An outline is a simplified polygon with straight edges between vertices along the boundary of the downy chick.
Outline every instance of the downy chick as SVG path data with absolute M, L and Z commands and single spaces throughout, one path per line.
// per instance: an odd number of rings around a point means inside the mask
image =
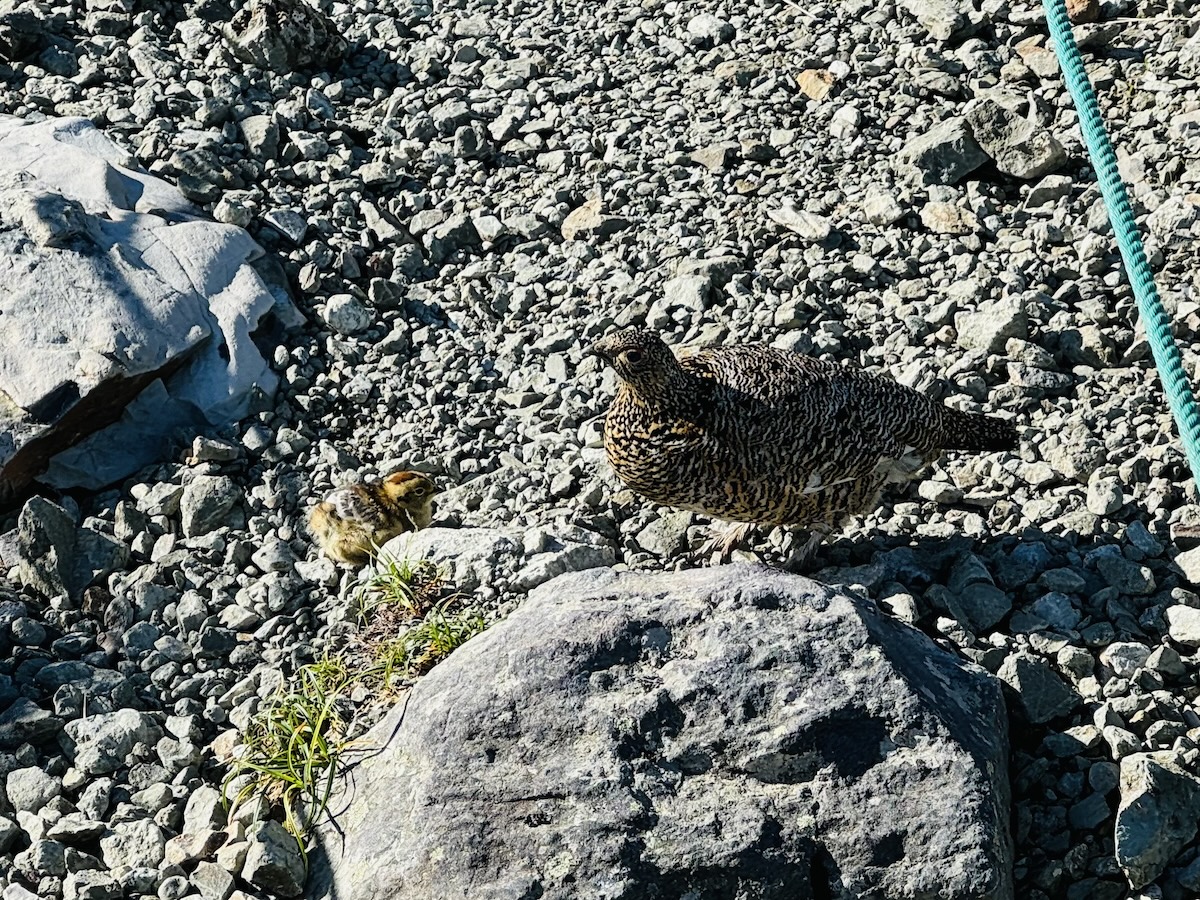
M 332 560 L 359 567 L 366 562 L 374 548 L 400 534 L 427 526 L 432 519 L 432 500 L 438 489 L 429 477 L 415 471 L 397 471 L 384 478 L 345 486 L 334 491 L 312 509 L 309 518 L 310 530 L 319 546 Z

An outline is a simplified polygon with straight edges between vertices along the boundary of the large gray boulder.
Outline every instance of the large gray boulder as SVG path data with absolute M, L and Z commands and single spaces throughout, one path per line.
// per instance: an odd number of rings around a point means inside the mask
M 405 703 L 362 742 L 373 749 L 348 774 L 334 824 L 323 829 L 307 896 L 372 900 L 441 897 L 482 898 L 562 897 L 617 898 L 749 897 L 768 898 L 1012 898 L 1006 715 L 998 682 L 856 597 L 761 567 L 731 566 L 673 574 L 645 575 L 598 569 L 557 578 L 533 592 L 512 616 L 462 647 L 418 683 Z
M 250 337 L 252 333 L 295 324 L 299 316 L 282 286 L 259 273 L 271 274 L 263 252 L 244 229 L 205 220 L 172 185 L 131 168 L 134 161 L 84 118 L 49 119 L 35 124 L 0 115 L 0 279 L 5 289 L 0 292 L 0 503 L 39 477 L 59 488 L 104 486 L 156 459 L 172 426 L 216 424 L 243 416 L 275 391 L 277 380 Z M 58 456 L 43 475 L 52 456 L 78 443 L 72 451 Z

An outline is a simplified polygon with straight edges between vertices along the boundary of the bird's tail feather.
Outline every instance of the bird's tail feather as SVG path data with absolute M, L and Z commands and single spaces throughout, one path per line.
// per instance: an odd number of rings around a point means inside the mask
M 1015 450 L 1019 443 L 1018 431 L 1010 421 L 991 416 L 960 411 L 944 406 L 943 433 L 942 449 L 985 451 Z

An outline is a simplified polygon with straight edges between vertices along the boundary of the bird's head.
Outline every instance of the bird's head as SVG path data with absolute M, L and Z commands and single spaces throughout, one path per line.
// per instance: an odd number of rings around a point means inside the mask
M 433 481 L 426 475 L 413 471 L 397 471 L 388 475 L 383 482 L 383 490 L 393 502 L 410 509 L 419 509 L 428 503 L 439 490 Z
M 599 357 L 612 366 L 620 379 L 634 389 L 637 393 L 649 396 L 667 389 L 671 383 L 680 373 L 679 365 L 673 353 L 657 334 L 649 330 L 632 328 L 610 334 L 591 345 L 588 352 Z

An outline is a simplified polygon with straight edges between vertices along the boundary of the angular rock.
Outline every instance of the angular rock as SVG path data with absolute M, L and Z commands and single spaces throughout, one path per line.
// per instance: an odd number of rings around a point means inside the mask
M 1120 802 L 1116 818 L 1115 834 L 1117 862 L 1135 890 L 1156 880 L 1195 837 L 1200 819 L 1200 782 L 1177 764 L 1173 751 L 1129 755 L 1120 761 Z
M 434 527 L 403 534 L 387 542 L 382 549 L 383 555 L 398 560 L 428 560 L 436 565 L 447 565 L 451 581 L 457 589 L 467 592 L 475 590 L 501 569 L 514 567 L 521 553 L 519 537 L 498 530 L 482 528 L 440 528 Z
M 19 697 L 5 710 L 0 714 L 0 750 L 16 748 L 25 743 L 37 745 L 58 733 L 63 728 L 63 722 L 47 710 L 43 709 L 24 697 Z
M 114 712 L 94 715 L 69 722 L 65 729 L 67 735 L 74 743 L 74 766 L 88 775 L 109 774 L 128 764 L 127 756 L 136 744 L 154 745 L 162 736 L 161 730 L 150 714 L 130 709 L 121 709 Z
M 1200 610 L 1189 606 L 1181 605 L 1175 605 L 1168 608 L 1165 612 L 1165 616 L 1168 626 L 1168 632 L 1172 640 L 1189 647 L 1200 647 Z
M 797 234 L 809 242 L 819 242 L 828 238 L 832 231 L 832 226 L 828 218 L 797 208 L 793 205 L 786 204 L 776 209 L 770 209 L 767 213 L 768 217 L 785 228 Z
M 125 895 L 121 883 L 109 873 L 92 870 L 85 870 L 68 874 L 64 882 L 63 889 L 64 900 L 119 900 Z
M 1173 562 L 1183 574 L 1186 579 L 1194 586 L 1200 586 L 1200 546 L 1180 553 L 1174 558 Z
M 46 834 L 49 838 L 60 841 L 68 845 L 74 846 L 84 843 L 89 843 L 102 835 L 107 827 L 103 822 L 91 820 L 79 813 L 69 813 L 61 818 L 48 828 Z
M 555 539 L 551 539 L 551 546 L 532 556 L 527 563 L 516 575 L 513 582 L 515 590 L 528 591 L 564 573 L 581 571 L 604 566 L 611 566 L 616 560 L 616 554 L 612 547 Z
M 255 158 L 261 160 L 274 159 L 278 151 L 279 139 L 279 127 L 272 116 L 264 115 L 247 116 L 238 123 L 248 151 Z
M 25 850 L 17 854 L 12 863 L 17 871 L 25 873 L 28 878 L 35 881 L 45 876 L 61 876 L 66 875 L 65 846 L 57 841 L 37 839 Z
M 985 582 L 976 582 L 965 586 L 959 591 L 949 597 L 947 601 L 950 613 L 957 619 L 977 634 L 982 634 L 1002 621 L 1012 610 L 1012 601 L 1011 596 L 993 584 Z
M 17 769 L 9 773 L 4 786 L 10 803 L 15 811 L 37 812 L 48 802 L 62 792 L 62 780 L 46 773 L 40 768 L 35 766 Z
M 183 532 L 187 538 L 202 535 L 228 523 L 226 519 L 241 500 L 243 495 L 240 487 L 229 476 L 200 475 L 186 485 L 180 503 L 180 509 Z
M 638 545 L 647 552 L 659 557 L 667 558 L 683 550 L 686 544 L 687 530 L 693 519 L 692 513 L 684 511 L 664 513 L 639 531 L 636 538 Z
M 1067 8 L 1069 20 L 1074 24 L 1081 24 L 1094 22 L 1098 19 L 1100 11 L 1099 0 L 1067 0 Z
M 284 208 L 275 208 L 266 213 L 263 217 L 267 223 L 294 244 L 299 245 L 303 240 L 309 226 L 307 218 L 295 210 Z
M 10 819 L 0 815 L 0 854 L 8 853 L 13 844 L 22 832 L 20 827 Z
M 705 168 L 710 172 L 717 173 L 724 171 L 734 164 L 739 152 L 740 146 L 737 142 L 726 141 L 693 150 L 687 155 L 691 162 Z
M 88 528 L 77 528 L 70 514 L 60 507 L 35 495 L 23 506 L 18 525 L 18 550 L 22 577 L 25 582 L 48 598 L 64 594 L 76 601 L 89 585 L 101 581 L 111 573 L 124 565 L 128 557 L 128 547 L 111 536 Z
M 235 55 L 240 59 L 258 67 L 285 74 L 310 66 L 332 66 L 340 60 L 347 48 L 347 42 L 331 19 L 305 0 L 252 0 L 221 27 L 221 34 Z
M 49 599 L 63 594 L 77 597 L 83 586 L 76 586 L 74 574 L 74 554 L 76 539 L 76 527 L 74 519 L 62 508 L 39 496 L 34 496 L 23 506 L 18 523 L 18 551 L 20 555 L 20 570 L 22 581 Z
M 359 333 L 369 328 L 372 323 L 372 314 L 354 295 L 342 293 L 331 296 L 326 302 L 323 315 L 325 321 L 334 332 L 346 335 Z
M 976 311 L 959 313 L 955 317 L 955 327 L 958 334 L 958 343 L 965 348 L 984 350 L 990 353 L 999 353 L 1003 351 L 1009 338 L 1026 338 L 1028 334 L 1028 316 L 1023 302 L 1018 297 L 1005 297 L 981 304 Z
M 569 241 L 590 237 L 602 239 L 627 228 L 630 224 L 628 220 L 620 217 L 603 214 L 600 196 L 595 196 L 567 214 L 560 228 L 563 239 Z
M 847 884 L 860 896 L 1010 898 L 1006 718 L 995 680 L 959 663 L 918 632 L 880 614 L 872 605 L 801 579 L 755 567 L 727 567 L 656 576 L 600 570 L 559 578 L 533 592 L 511 616 L 465 646 L 415 686 L 402 716 L 394 713 L 373 736 L 383 749 L 353 770 L 348 805 L 323 840 L 328 865 L 318 861 L 309 895 L 408 899 L 434 896 L 839 897 Z M 363 802 L 381 796 L 397 797 L 398 805 Z
M 226 836 L 223 832 L 208 830 L 181 834 L 167 840 L 164 849 L 163 862 L 168 866 L 177 865 L 189 868 L 198 861 L 211 856 L 225 842 Z
M 1023 654 L 1012 654 L 1005 661 L 997 673 L 998 677 L 1007 683 L 1016 693 L 1023 711 L 1032 724 L 1042 724 L 1072 711 L 1081 701 L 1079 695 L 1043 661 Z
M 430 229 L 423 239 L 429 254 L 430 263 L 437 264 L 443 262 L 458 251 L 478 251 L 481 247 L 481 239 L 471 218 L 465 214 L 456 214 Z
M 226 821 L 226 811 L 221 799 L 221 792 L 207 784 L 192 792 L 192 796 L 187 798 L 187 804 L 184 809 L 184 833 L 223 828 Z
M 965 4 L 956 0 L 902 0 L 901 5 L 937 40 L 948 41 L 965 33 L 972 26 L 968 12 L 971 8 L 971 4 Z
M 1151 649 L 1145 645 L 1133 642 L 1118 642 L 1109 645 L 1100 653 L 1100 661 L 1111 669 L 1120 677 L 1129 677 L 1135 674 L 1139 668 L 1145 666 L 1151 655 Z
M 976 101 L 967 107 L 966 114 L 975 138 L 984 152 L 993 160 L 1000 171 L 1018 178 L 1029 180 L 1040 178 L 1060 168 L 1067 160 L 1065 148 L 1051 133 L 1034 122 L 1024 118 L 994 100 L 985 98 Z
M 1036 208 L 1054 202 L 1070 193 L 1074 186 L 1074 180 L 1068 175 L 1047 175 L 1038 182 L 1029 193 L 1026 203 L 1027 208 Z
M 808 69 L 800 72 L 796 77 L 797 83 L 803 93 L 812 99 L 818 101 L 824 100 L 832 90 L 835 80 L 832 74 L 827 69 Z
M 235 887 L 234 876 L 219 865 L 202 860 L 196 867 L 191 876 L 190 880 L 205 900 L 227 900 L 233 892 Z
M 906 211 L 894 194 L 888 191 L 876 188 L 868 190 L 863 203 L 864 214 L 869 222 L 878 226 L 885 226 L 893 224 L 901 219 L 906 215 Z
M 1147 218 L 1147 224 L 1151 233 L 1165 245 L 1178 241 L 1190 240 L 1190 229 L 1200 217 L 1200 206 L 1194 201 L 1195 195 L 1189 196 L 1172 196 L 1159 205 Z
M 712 46 L 727 43 L 734 38 L 736 30 L 732 24 L 711 13 L 705 12 L 695 16 L 690 19 L 687 26 L 687 33 L 690 41 L 694 44 L 700 46 Z
M 305 865 L 295 838 L 285 830 L 281 824 L 273 820 L 267 820 L 254 826 L 248 833 L 249 848 L 241 872 L 241 877 L 257 887 L 286 898 L 299 897 L 304 892 L 305 880 Z
M 930 201 L 923 206 L 920 212 L 921 221 L 929 230 L 937 234 L 963 235 L 972 233 L 978 228 L 978 222 L 974 214 L 953 202 L 943 201 Z
M 1153 593 L 1156 587 L 1156 581 L 1152 571 L 1147 567 L 1130 561 L 1118 554 L 1104 554 L 1097 557 L 1096 562 L 1098 570 L 1107 583 L 1122 593 L 1137 596 L 1144 596 Z
M 667 309 L 682 307 L 701 313 L 711 305 L 712 293 L 712 281 L 709 276 L 701 274 L 678 275 L 663 284 L 662 305 Z
M 966 119 L 962 117 L 953 117 L 938 124 L 926 132 L 911 139 L 901 150 L 898 157 L 901 167 L 913 173 L 918 181 L 924 184 L 954 184 L 987 162 L 988 157 L 974 137 Z
M 57 487 L 103 487 L 162 457 L 175 426 L 224 425 L 273 392 L 278 381 L 249 336 L 270 320 L 294 324 L 298 315 L 288 298 L 260 278 L 263 251 L 243 229 L 205 221 L 173 186 L 136 170 L 131 156 L 104 137 L 87 119 L 53 118 L 34 123 L 0 115 L 0 248 L 5 284 L 0 303 L 0 498 L 9 499 L 39 477 Z
M 112 830 L 100 839 L 100 847 L 105 865 L 112 869 L 120 866 L 157 868 L 163 860 L 167 838 L 161 828 L 151 819 L 139 819 L 116 823 Z
M 43 898 L 32 892 L 17 884 L 10 884 L 0 895 L 4 900 L 43 900 Z

